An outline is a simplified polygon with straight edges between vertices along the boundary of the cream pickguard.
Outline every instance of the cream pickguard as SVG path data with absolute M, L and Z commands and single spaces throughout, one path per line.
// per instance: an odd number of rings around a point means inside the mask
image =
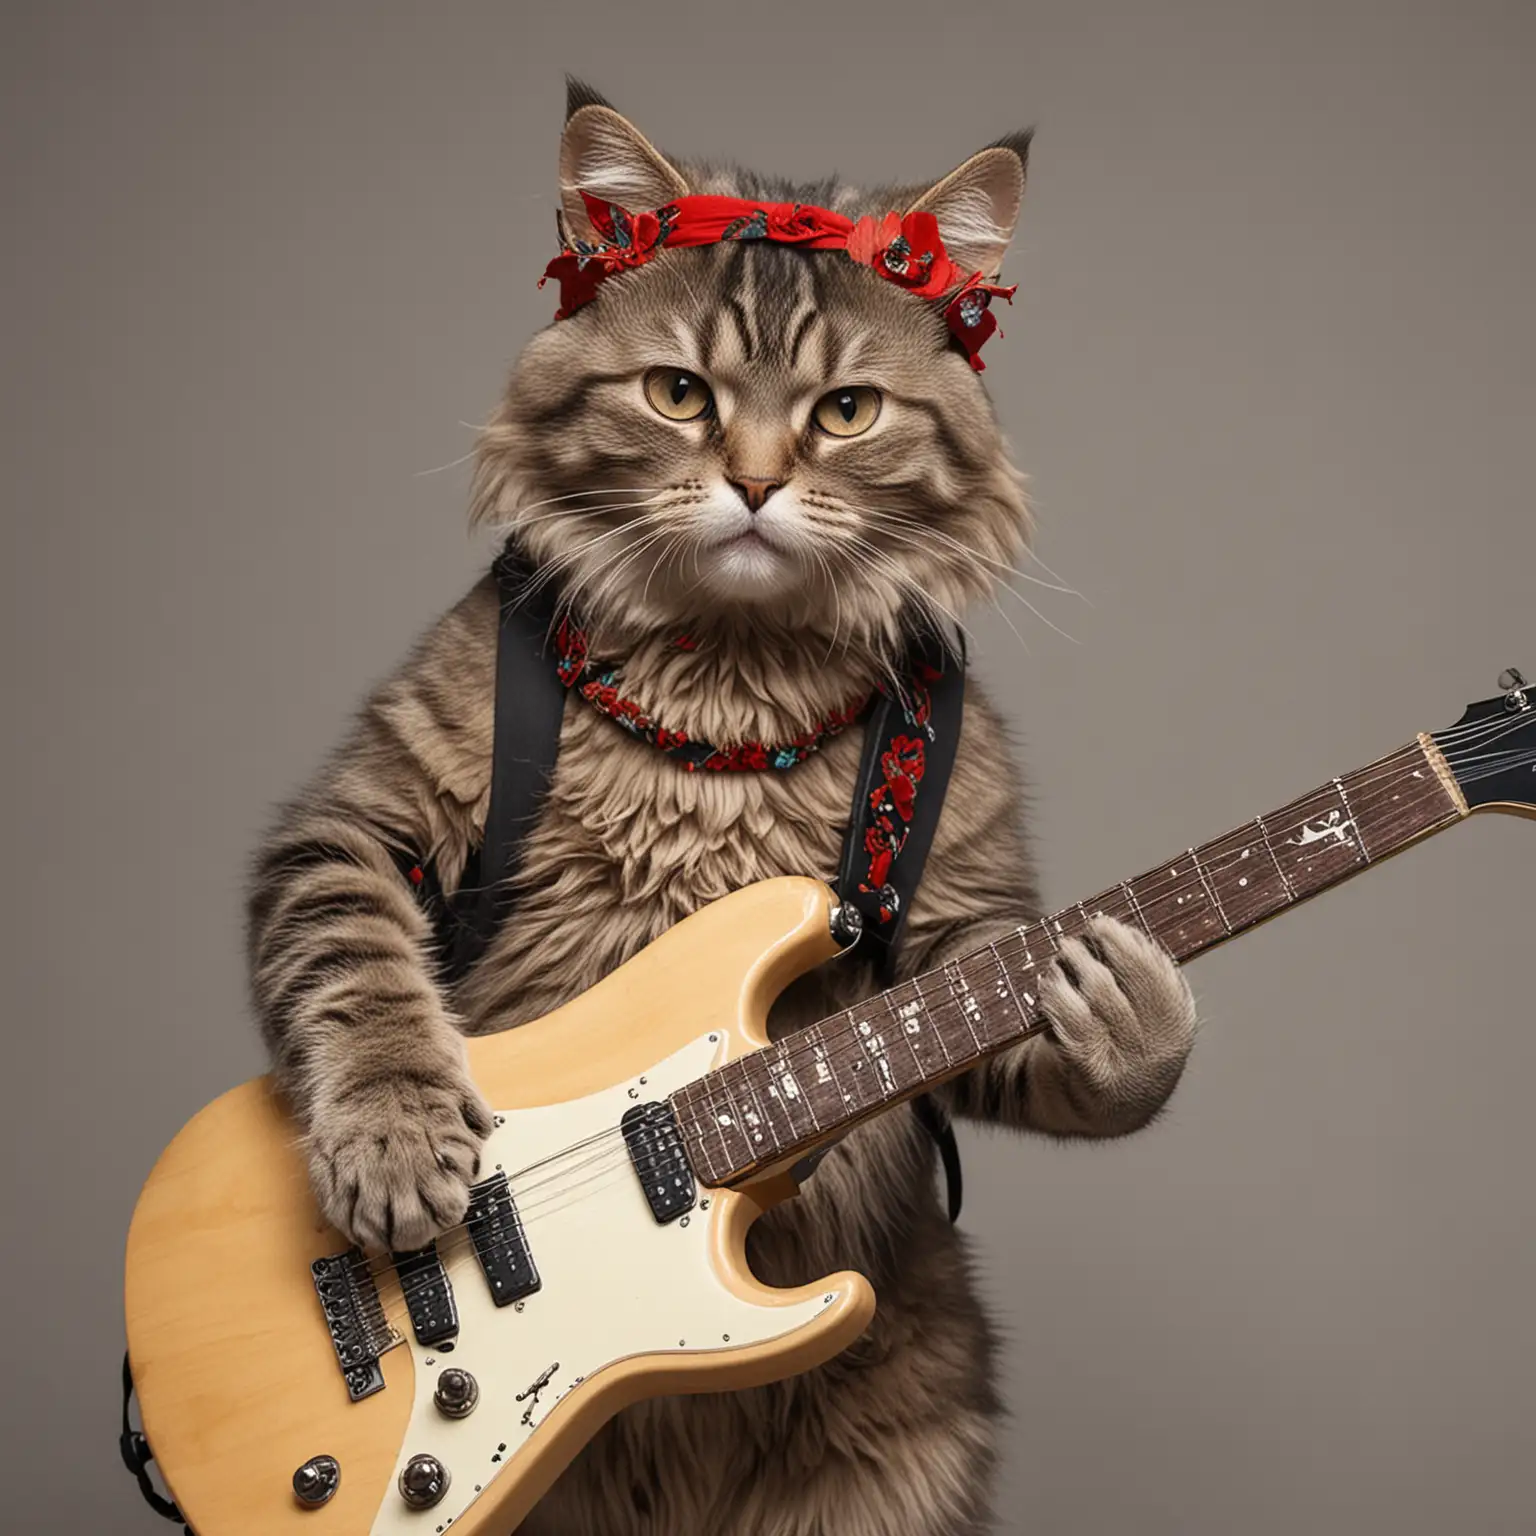
M 644 1073 L 578 1100 L 503 1113 L 482 1154 L 482 1174 L 503 1170 L 511 1180 L 542 1287 L 515 1305 L 497 1308 L 467 1239 L 461 1234 L 438 1245 L 454 1291 L 461 1326 L 450 1353 L 408 1342 L 415 1359 L 415 1402 L 395 1466 L 397 1476 L 412 1455 L 430 1454 L 448 1468 L 452 1479 L 442 1500 L 430 1510 L 412 1510 L 390 1489 L 371 1527 L 373 1536 L 412 1536 L 444 1529 L 506 1470 L 555 1404 L 606 1366 L 639 1354 L 714 1351 L 780 1338 L 825 1311 L 841 1294 L 835 1288 L 812 1300 L 770 1305 L 738 1295 L 713 1257 L 719 1206 L 704 1189 L 694 1210 L 663 1226 L 652 1216 L 627 1149 L 613 1129 L 632 1105 L 661 1099 L 718 1063 L 725 1048 L 719 1034 L 700 1037 Z M 469 1370 L 480 1388 L 478 1406 L 464 1419 L 445 1418 L 432 1403 L 441 1369 Z M 600 1135 L 591 1148 L 546 1165 L 547 1159 Z

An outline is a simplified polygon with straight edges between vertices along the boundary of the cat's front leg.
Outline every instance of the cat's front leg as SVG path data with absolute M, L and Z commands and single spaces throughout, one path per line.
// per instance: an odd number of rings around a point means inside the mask
M 264 852 L 252 903 L 252 988 L 273 1053 L 274 1074 L 303 1128 L 313 1188 L 324 1215 L 347 1237 L 367 1248 L 417 1249 L 463 1218 L 491 1117 L 468 1073 L 464 1041 L 448 1014 L 425 955 L 426 921 L 389 856 L 356 814 L 342 816 L 333 803 L 301 806 Z
M 490 1113 L 463 1065 L 462 1052 L 438 1047 L 423 1050 L 419 1037 L 395 1052 L 376 1071 L 356 1060 L 312 1100 L 307 1144 L 312 1185 L 325 1216 L 342 1232 L 365 1248 L 410 1251 L 464 1220 L 470 1186 L 478 1174 L 481 1143 L 493 1127 Z
M 1113 918 L 1096 917 L 1081 937 L 1063 941 L 1058 958 L 1040 972 L 1035 996 L 1050 1027 L 954 1082 L 949 1093 L 956 1113 L 1012 1123 L 1058 1135 L 1111 1136 L 1135 1131 L 1150 1122 L 1165 1104 L 1179 1081 L 1195 1039 L 1195 1001 L 1181 970 L 1163 948 L 1137 930 Z

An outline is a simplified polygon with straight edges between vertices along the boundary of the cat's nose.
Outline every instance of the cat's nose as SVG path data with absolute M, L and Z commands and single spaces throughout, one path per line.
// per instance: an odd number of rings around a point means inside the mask
M 741 477 L 730 481 L 742 496 L 751 512 L 757 513 L 773 493 L 782 488 L 782 483 L 765 479 Z

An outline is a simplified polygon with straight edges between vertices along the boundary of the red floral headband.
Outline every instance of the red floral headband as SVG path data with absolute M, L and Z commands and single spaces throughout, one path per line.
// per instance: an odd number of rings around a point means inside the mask
M 984 368 L 979 349 L 999 326 L 989 307 L 994 295 L 1010 301 L 1017 287 L 987 283 L 980 271 L 965 276 L 946 253 L 934 214 L 924 211 L 853 219 L 835 211 L 794 203 L 764 203 L 713 195 L 686 195 L 657 210 L 635 214 L 582 192 L 589 216 L 605 243 L 596 245 L 568 237 L 562 223 L 562 253 L 549 264 L 539 286 L 552 277 L 560 283 L 561 301 L 555 319 L 565 319 L 594 297 L 599 284 L 610 276 L 648 263 L 662 247 L 689 247 L 738 240 L 765 240 L 812 249 L 844 249 L 852 260 L 871 266 L 879 275 L 922 298 L 933 299 L 952 292 L 944 311 L 948 326 L 977 372 Z

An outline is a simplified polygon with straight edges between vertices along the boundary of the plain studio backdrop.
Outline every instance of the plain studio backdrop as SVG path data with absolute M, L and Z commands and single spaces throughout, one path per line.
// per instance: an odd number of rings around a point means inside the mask
M 9 1530 L 159 1532 L 116 1460 L 122 1245 L 137 1189 L 162 1146 L 202 1103 L 264 1066 L 243 989 L 243 868 L 274 803 L 311 770 L 356 701 L 488 558 L 463 529 L 468 451 L 514 356 L 556 301 L 533 285 L 554 247 L 555 155 L 567 68 L 592 80 L 664 147 L 736 158 L 796 176 L 935 177 L 1005 130 L 1039 126 L 1021 232 L 1004 272 L 1022 285 L 984 376 L 1038 500 L 1040 554 L 1086 601 L 1031 584 L 974 615 L 980 673 L 1013 720 L 1032 789 L 1035 845 L 1052 905 L 1087 895 L 1454 718 L 1512 663 L 1536 672 L 1531 503 L 1536 12 L 1529 4 L 1104 3 L 622 4 L 6 4 L 1 26 L 5 782 L 3 1482 Z M 965 1132 L 966 1232 L 1004 1343 L 1002 1533 L 1510 1533 L 1536 1530 L 1536 1257 L 1529 883 L 1536 826 L 1483 816 L 1191 967 L 1205 1026 L 1184 1086 L 1150 1133 L 1095 1147 Z

